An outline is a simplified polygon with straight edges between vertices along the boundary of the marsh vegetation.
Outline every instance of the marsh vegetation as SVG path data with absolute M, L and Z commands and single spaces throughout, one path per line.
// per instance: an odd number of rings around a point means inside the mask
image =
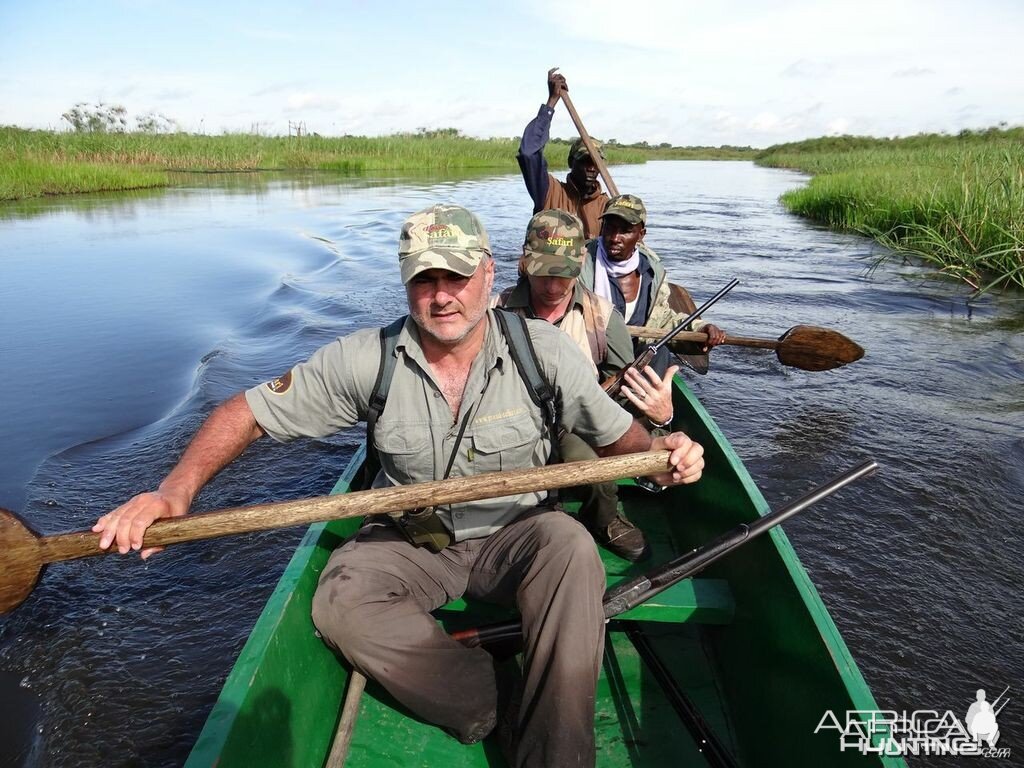
M 455 128 L 379 137 L 302 135 L 298 136 L 267 136 L 239 133 L 213 136 L 193 133 L 107 130 L 81 130 L 59 132 L 0 127 L 0 200 L 55 194 L 161 186 L 173 183 L 168 171 L 208 172 L 274 170 L 319 170 L 358 174 L 381 171 L 493 169 L 497 172 L 515 172 L 519 137 L 480 139 L 464 136 Z M 626 145 L 608 142 L 605 152 L 610 163 L 641 163 L 651 159 L 749 159 L 754 154 L 750 148 Z M 552 170 L 565 167 L 568 142 L 555 139 L 545 149 Z
M 872 236 L 896 254 L 911 255 L 936 266 L 939 272 L 964 281 L 980 293 L 1001 286 L 1024 286 L 1024 128 L 997 128 L 981 131 L 964 131 L 955 136 L 930 134 L 897 139 L 879 139 L 847 136 L 824 138 L 770 147 L 757 156 L 757 164 L 797 169 L 814 175 L 808 186 L 784 194 L 782 200 L 789 210 L 836 228 Z

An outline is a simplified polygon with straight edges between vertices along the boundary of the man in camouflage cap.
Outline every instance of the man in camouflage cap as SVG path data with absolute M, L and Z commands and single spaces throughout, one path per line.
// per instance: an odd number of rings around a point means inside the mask
M 668 329 L 674 327 L 695 308 L 686 290 L 670 283 L 660 257 L 642 241 L 646 233 L 647 211 L 643 201 L 636 195 L 622 194 L 610 199 L 602 215 L 600 236 L 588 242 L 580 280 L 583 285 L 610 301 L 624 317 L 628 325 L 645 326 Z M 709 336 L 704 352 L 725 340 L 725 331 L 699 318 L 691 324 L 690 330 L 705 332 Z
M 312 619 L 325 641 L 418 717 L 440 726 L 466 744 L 484 739 L 497 723 L 498 690 L 493 658 L 486 650 L 462 646 L 441 628 L 430 611 L 460 596 L 518 606 L 527 644 L 521 708 L 506 719 L 518 747 L 510 762 L 516 766 L 594 765 L 594 698 L 603 649 L 605 573 L 589 535 L 578 523 L 546 503 L 546 491 L 540 491 L 446 506 L 430 512 L 449 533 L 446 546 L 419 547 L 390 516 L 366 519 L 358 532 L 330 556 L 313 599 Z M 524 469 L 546 464 L 553 439 L 510 355 L 510 348 L 489 305 L 494 268 L 486 232 L 470 211 L 440 204 L 414 214 L 403 226 L 398 255 L 410 313 L 385 329 L 368 328 L 334 340 L 278 378 L 240 393 L 215 409 L 157 491 L 139 495 L 101 518 L 94 527 L 105 550 L 115 542 L 122 553 L 141 549 L 144 532 L 155 519 L 185 515 L 198 491 L 219 471 L 264 434 L 284 443 L 300 437 L 323 437 L 366 420 L 384 362 L 385 339 L 393 332 L 395 362 L 386 401 L 376 421 L 373 440 L 380 466 L 372 487 L 414 484 L 493 471 Z M 654 440 L 602 391 L 569 337 L 544 322 L 526 324 L 540 369 L 562 403 L 561 423 L 606 455 L 667 447 L 671 469 L 654 477 L 665 485 L 696 482 L 703 468 L 702 449 L 681 433 Z
M 440 268 L 468 277 L 474 273 L 485 256 L 492 256 L 489 239 L 485 229 L 475 214 L 459 206 L 438 204 L 412 215 L 402 226 L 399 243 L 399 259 L 402 282 L 407 283 L 417 274 L 430 268 Z
M 534 212 L 553 208 L 567 211 L 576 215 L 583 223 L 586 238 L 596 237 L 600 229 L 600 216 L 609 198 L 600 188 L 597 167 L 581 139 L 574 140 L 568 155 L 569 174 L 563 183 L 549 173 L 543 150 L 549 139 L 551 121 L 562 91 L 567 91 L 566 78 L 552 70 L 548 74 L 548 101 L 540 107 L 537 117 L 525 127 L 517 157 L 527 189 L 534 203 Z M 594 142 L 599 152 L 603 155 L 599 142 Z
M 624 321 L 609 302 L 583 287 L 577 280 L 585 253 L 582 224 L 577 217 L 564 211 L 551 209 L 535 214 L 528 225 L 519 266 L 520 278 L 516 285 L 503 291 L 496 305 L 525 317 L 545 320 L 565 331 L 581 349 L 589 362 L 592 373 L 600 380 L 614 376 L 633 361 L 633 345 Z M 617 484 L 610 482 L 572 489 L 581 502 L 579 518 L 599 543 L 621 557 L 634 562 L 645 558 L 650 552 L 642 532 L 619 512 Z M 658 423 L 670 421 L 672 416 L 671 375 L 663 379 L 653 374 L 629 370 L 622 394 L 640 417 Z M 584 461 L 595 457 L 593 449 L 577 436 L 565 431 L 559 445 L 563 461 Z

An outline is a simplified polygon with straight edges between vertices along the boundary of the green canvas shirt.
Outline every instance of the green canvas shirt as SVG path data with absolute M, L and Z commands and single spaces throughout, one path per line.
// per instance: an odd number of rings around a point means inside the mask
M 373 486 L 404 485 L 443 478 L 463 418 L 469 413 L 469 421 L 449 477 L 468 476 L 484 472 L 544 466 L 552 449 L 549 436 L 543 430 L 542 417 L 513 361 L 493 314 L 488 310 L 486 340 L 470 370 L 457 424 L 422 352 L 417 325 L 409 318 L 400 334 L 395 354 L 398 358 L 386 406 L 377 423 L 374 437 L 382 468 Z M 326 345 L 282 377 L 247 390 L 246 399 L 260 427 L 275 440 L 286 442 L 299 437 L 322 437 L 364 421 L 380 361 L 379 330 L 367 328 Z M 633 418 L 603 393 L 581 351 L 566 334 L 544 321 L 526 321 L 542 373 L 560 395 L 562 425 L 594 446 L 606 446 L 623 436 Z M 437 510 L 457 540 L 487 536 L 546 498 L 546 491 L 452 505 Z

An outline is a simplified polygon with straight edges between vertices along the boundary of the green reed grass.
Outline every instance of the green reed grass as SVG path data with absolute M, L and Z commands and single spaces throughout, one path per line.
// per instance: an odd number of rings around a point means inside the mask
M 326 170 L 353 174 L 382 171 L 493 169 L 498 172 L 515 171 L 519 138 L 476 139 L 459 135 L 454 129 L 379 137 L 322 137 L 317 135 L 298 137 L 270 137 L 247 134 L 222 135 L 121 133 L 61 133 L 0 126 L 0 200 L 93 190 L 140 187 L 171 183 L 166 171 Z M 612 145 L 606 148 L 608 163 L 641 163 L 649 159 L 736 159 L 751 151 L 737 148 L 643 148 Z M 564 169 L 568 144 L 554 139 L 547 147 L 546 156 L 552 169 Z M 122 171 L 120 183 L 112 173 L 115 167 Z
M 858 232 L 873 237 L 897 254 L 913 256 L 938 267 L 940 273 L 965 281 L 979 293 L 998 287 L 1013 285 L 1024 287 L 1024 128 L 963 132 L 959 136 L 927 135 L 891 140 L 854 137 L 834 137 L 772 147 L 757 156 L 758 164 L 799 169 L 815 175 L 806 187 L 786 193 L 781 200 L 790 210 L 841 230 Z
M 109 163 L 88 162 L 50 163 L 27 159 L 6 160 L 0 157 L 0 200 L 13 200 L 46 195 L 148 188 L 166 186 L 169 178 L 166 172 L 154 169 L 127 168 Z

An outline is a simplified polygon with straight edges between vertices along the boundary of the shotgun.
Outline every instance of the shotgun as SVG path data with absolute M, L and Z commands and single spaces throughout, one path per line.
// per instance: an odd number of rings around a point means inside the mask
M 648 347 L 627 366 L 622 369 L 614 376 L 608 378 L 602 385 L 607 394 L 613 397 L 617 396 L 624 382 L 626 372 L 631 369 L 642 371 L 647 367 L 661 349 L 666 345 L 678 334 L 687 329 L 692 322 L 738 284 L 738 279 L 733 279 L 723 288 L 656 342 Z
M 644 602 L 686 578 L 693 577 L 710 565 L 793 516 L 842 488 L 876 471 L 879 466 L 874 460 L 868 460 L 813 489 L 795 501 L 778 510 L 771 511 L 751 522 L 742 524 L 722 534 L 718 537 L 643 574 L 606 590 L 603 601 L 605 619 L 609 620 Z M 522 625 L 518 619 L 454 632 L 450 636 L 468 647 L 488 646 L 501 641 L 518 641 L 521 637 Z

